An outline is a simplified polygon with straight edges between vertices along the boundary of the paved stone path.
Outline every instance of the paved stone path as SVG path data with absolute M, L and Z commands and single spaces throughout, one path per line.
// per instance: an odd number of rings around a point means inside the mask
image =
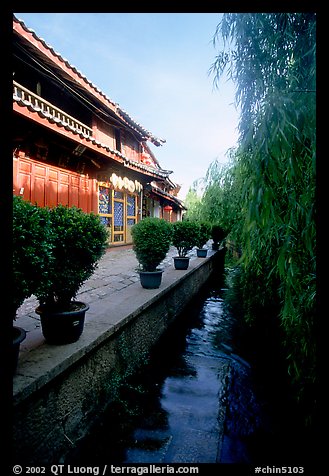
M 99 262 L 94 274 L 83 284 L 78 293 L 76 299 L 89 304 L 104 298 L 138 281 L 139 281 L 138 268 L 139 265 L 132 247 L 109 248 Z M 22 305 L 18 310 L 15 325 L 23 327 L 28 332 L 40 328 L 41 324 L 39 315 L 34 312 L 39 303 L 35 296 L 30 296 Z M 170 266 L 173 266 L 173 257 L 177 255 L 177 248 L 171 247 L 166 257 L 160 265 L 160 267 L 165 269 Z M 191 250 L 188 255 L 193 259 L 196 257 L 196 250 Z M 22 349 L 27 345 L 23 343 Z

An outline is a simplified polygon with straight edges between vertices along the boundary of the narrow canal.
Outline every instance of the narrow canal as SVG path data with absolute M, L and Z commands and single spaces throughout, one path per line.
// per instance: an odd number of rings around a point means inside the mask
M 154 350 L 148 363 L 134 377 L 129 379 L 121 390 L 119 399 L 111 405 L 91 432 L 72 452 L 66 462 L 71 464 L 132 463 L 272 463 L 276 461 L 277 453 L 285 447 L 284 439 L 278 441 L 274 431 L 275 425 L 272 403 L 264 398 L 263 384 L 255 374 L 251 364 L 243 358 L 239 347 L 241 340 L 241 325 L 229 311 L 225 301 L 225 291 L 222 281 L 217 278 L 209 281 L 197 299 L 193 301 L 162 338 Z

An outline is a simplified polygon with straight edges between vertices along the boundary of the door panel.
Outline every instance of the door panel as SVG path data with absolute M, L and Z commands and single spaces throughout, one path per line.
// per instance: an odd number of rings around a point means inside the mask
M 36 161 L 32 159 L 19 157 L 14 159 L 14 193 L 17 195 L 22 195 L 24 199 L 41 206 L 55 206 L 59 203 L 66 205 L 79 207 L 86 212 L 90 212 L 92 201 L 89 197 L 92 193 L 91 179 L 85 176 L 80 176 L 77 172 L 72 172 L 53 166 Z

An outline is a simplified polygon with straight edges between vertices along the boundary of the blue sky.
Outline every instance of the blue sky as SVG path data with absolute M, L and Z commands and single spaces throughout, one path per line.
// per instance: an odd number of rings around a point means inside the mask
M 151 146 L 163 169 L 174 170 L 171 179 L 182 186 L 180 196 L 183 200 L 194 180 L 205 176 L 208 166 L 216 159 L 223 163 L 227 162 L 226 151 L 236 145 L 238 135 L 237 128 L 239 116 L 234 104 L 235 89 L 233 84 L 225 78 L 221 79 L 219 89 L 213 89 L 213 76 L 208 76 L 208 71 L 216 56 L 216 51 L 212 43 L 212 39 L 221 17 L 220 13 L 17 13 L 16 17 L 20 19 L 59 54 L 66 59 L 112 100 L 117 103 L 135 120 L 158 137 L 166 139 L 166 143 L 159 147 Z

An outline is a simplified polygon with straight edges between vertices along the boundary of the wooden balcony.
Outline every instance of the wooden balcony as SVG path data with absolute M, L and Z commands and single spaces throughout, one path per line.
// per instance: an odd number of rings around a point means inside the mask
M 59 123 L 69 130 L 82 134 L 86 137 L 92 137 L 92 129 L 79 121 L 44 99 L 16 82 L 13 80 L 13 99 L 18 102 L 22 102 L 26 106 L 32 108 L 33 111 L 39 113 L 48 119 L 50 122 Z
M 75 134 L 77 134 L 82 138 L 86 139 L 92 149 L 97 151 L 101 149 L 103 153 L 120 162 L 125 166 L 141 172 L 150 174 L 155 177 L 167 178 L 171 171 L 163 170 L 153 164 L 145 164 L 140 161 L 140 154 L 138 154 L 137 161 L 134 156 L 130 158 L 129 149 L 129 145 L 121 152 L 116 149 L 114 144 L 105 143 L 107 138 L 103 136 L 103 142 L 96 138 L 97 132 L 88 126 L 79 121 L 62 110 L 28 89 L 14 81 L 13 82 L 13 99 L 15 103 L 26 108 L 31 111 L 46 119 L 51 123 L 56 124 Z

